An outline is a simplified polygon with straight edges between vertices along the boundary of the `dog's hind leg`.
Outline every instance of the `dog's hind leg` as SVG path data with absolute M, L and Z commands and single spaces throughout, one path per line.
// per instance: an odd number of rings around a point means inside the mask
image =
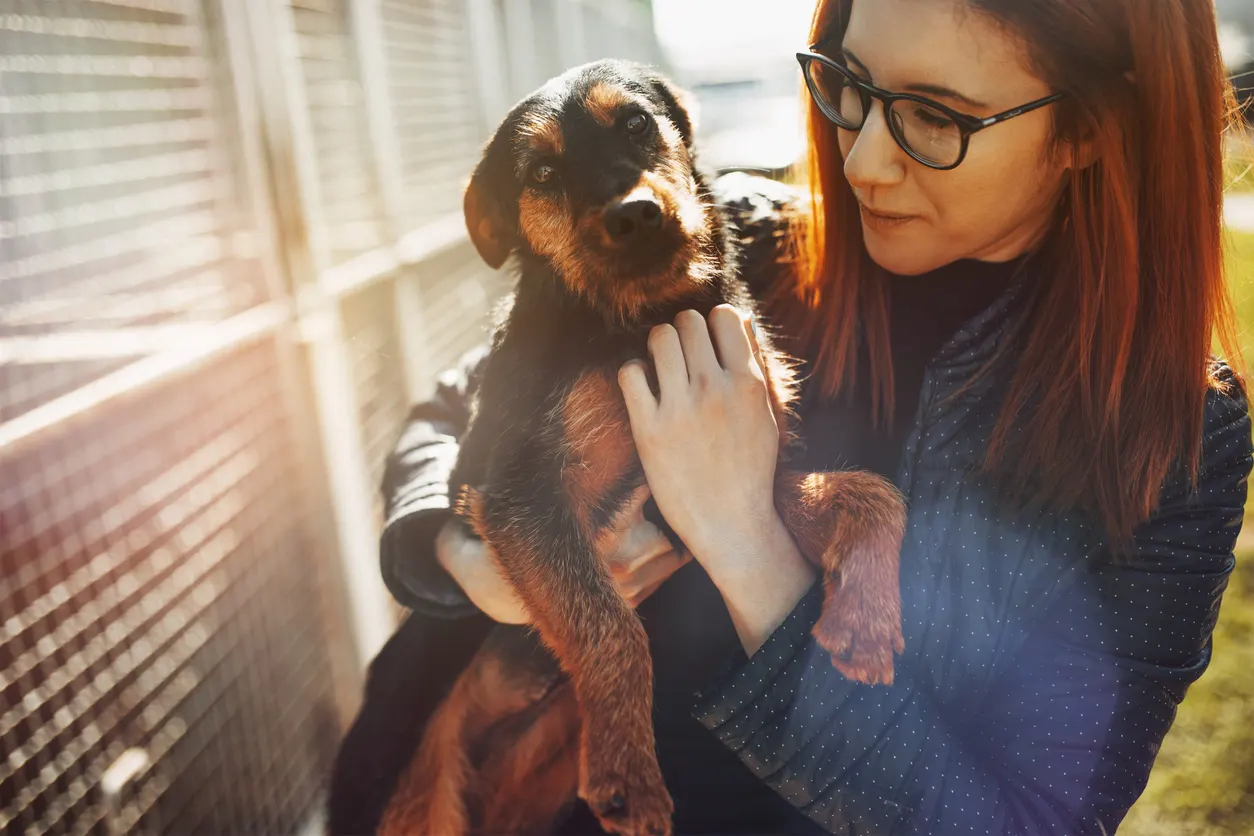
M 833 665 L 850 679 L 869 684 L 890 684 L 893 679 L 893 655 L 903 651 L 899 578 L 899 553 L 905 525 L 905 504 L 896 488 L 882 477 L 862 471 L 841 471 L 821 473 L 781 473 L 776 482 L 776 503 L 782 517 L 804 555 L 824 571 L 825 605 L 813 633 L 820 645 L 832 654 Z
M 456 681 L 452 690 L 429 720 L 418 752 L 400 779 L 377 831 L 380 836 L 411 836 L 415 834 L 445 834 L 449 836 L 464 836 L 471 832 L 467 798 L 474 784 L 466 746 L 466 726 L 475 702 L 473 692 L 480 682 L 469 668 Z
M 493 747 L 493 752 L 481 767 L 484 790 L 482 802 L 481 832 L 485 834 L 538 834 L 551 832 L 577 799 L 579 772 L 579 709 L 571 683 L 564 680 L 531 711 L 516 736 Z
M 570 732 L 552 723 L 536 725 L 536 718 L 549 714 L 550 695 L 562 684 L 557 665 L 526 628 L 499 626 L 493 630 L 429 722 L 419 750 L 398 785 L 378 832 L 387 836 L 403 834 L 462 834 L 499 832 L 485 828 L 484 809 L 500 776 L 487 774 L 493 759 L 526 759 L 529 752 L 560 749 Z M 555 802 L 536 802 L 537 818 L 517 820 L 535 832 L 552 823 L 542 818 L 545 803 L 557 810 L 573 796 L 573 788 Z M 516 740 L 525 744 L 515 757 Z M 558 740 L 547 740 L 546 733 L 558 734 Z

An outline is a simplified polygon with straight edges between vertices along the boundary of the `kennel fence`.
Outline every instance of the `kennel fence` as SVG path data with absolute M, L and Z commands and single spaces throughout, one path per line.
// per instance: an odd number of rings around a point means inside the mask
M 295 833 L 316 826 L 320 792 L 339 735 L 355 709 L 363 667 L 399 617 L 380 584 L 376 564 L 380 469 L 410 402 L 429 392 L 435 374 L 484 337 L 484 315 L 504 280 L 482 266 L 464 237 L 459 189 L 489 131 L 516 97 L 564 67 L 607 54 L 659 62 L 648 3 L 609 0 L 0 0 L 0 831 L 19 833 Z

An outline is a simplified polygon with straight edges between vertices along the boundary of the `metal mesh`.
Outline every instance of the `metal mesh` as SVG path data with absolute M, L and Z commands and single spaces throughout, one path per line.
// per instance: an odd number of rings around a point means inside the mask
M 247 255 L 256 249 L 250 229 L 233 203 L 233 177 L 223 155 L 217 79 L 206 51 L 195 2 L 18 2 L 7 0 L 0 4 L 0 120 L 0 421 L 9 419 L 146 354 L 170 335 L 169 326 L 204 325 L 245 309 L 263 298 L 259 274 Z
M 403 183 L 401 209 L 406 227 L 418 226 L 459 210 L 461 184 L 470 174 L 484 137 L 477 114 L 477 94 L 474 86 L 465 0 L 383 0 L 382 10 L 390 89 Z
M 0 429 L 25 441 L 0 451 L 0 825 L 5 833 L 92 833 L 114 828 L 177 833 L 293 832 L 309 818 L 339 731 L 331 659 L 336 644 L 327 579 L 325 497 L 305 494 L 310 472 L 302 466 L 269 328 L 234 348 L 222 324 L 268 301 L 258 260 L 258 225 L 239 194 L 243 177 L 216 22 L 193 0 L 0 2 Z M 146 392 L 109 399 L 90 387 L 135 377 L 132 370 L 197 345 L 214 358 L 204 369 L 163 377 Z M 129 750 L 145 753 L 132 784 L 109 791 L 108 768 Z
M 356 390 L 357 406 L 367 463 L 371 472 L 371 484 L 381 484 L 384 461 L 395 445 L 398 431 L 408 411 L 404 356 L 397 332 L 392 285 L 380 282 L 345 300 L 343 307 L 344 321 Z
M 316 157 L 318 199 L 327 225 L 324 231 L 333 262 L 338 263 L 385 244 L 384 231 L 368 141 L 366 112 L 348 20 L 348 4 L 342 0 L 296 0 L 291 6 Z
M 314 823 L 330 758 L 361 681 L 345 663 L 366 661 L 391 628 L 373 551 L 380 514 L 374 490 L 406 412 L 413 368 L 428 381 L 485 338 L 487 311 L 508 278 L 488 270 L 459 232 L 460 182 L 470 173 L 485 131 L 485 102 L 505 99 L 469 66 L 488 29 L 528 42 L 500 44 L 531 65 L 527 77 L 509 79 L 529 91 L 567 56 L 597 51 L 551 31 L 583 0 L 518 0 L 510 28 L 474 19 L 463 0 L 381 0 L 378 23 L 348 0 L 0 0 L 0 831 L 7 833 L 293 833 Z M 305 257 L 299 232 L 323 232 L 330 263 Z M 382 62 L 360 62 L 356 43 L 381 43 Z M 391 111 L 361 84 L 384 75 Z M 270 46 L 275 34 L 295 34 L 296 56 Z M 638 26 L 615 37 L 637 43 L 651 36 Z M 501 18 L 506 5 L 498 0 L 477 6 Z
M 572 16 L 578 13 L 576 9 L 567 7 L 567 3 L 562 0 L 530 0 L 533 26 L 537 42 L 535 61 L 538 77 L 543 80 L 556 76 L 566 69 L 566 62 L 561 49 L 560 37 L 564 23 L 562 16 Z
M 432 378 L 454 364 L 462 354 L 487 340 L 490 308 L 507 289 L 508 275 L 489 270 L 472 248 L 460 248 L 421 265 L 416 272 L 424 303 L 424 315 L 428 324 L 427 350 Z
M 5 461 L 0 488 L 0 614 L 0 691 L 4 709 L 0 716 L 0 830 L 30 833 L 94 832 L 108 811 L 96 788 L 105 769 L 128 747 L 143 747 L 154 762 L 119 815 L 123 825 L 140 821 L 145 830 L 182 833 L 291 832 L 308 813 L 335 739 L 336 716 L 326 635 L 317 601 L 323 596 L 316 530 L 279 392 L 273 350 L 263 345 L 234 353 L 182 383 L 93 417 L 90 431 L 64 435 Z

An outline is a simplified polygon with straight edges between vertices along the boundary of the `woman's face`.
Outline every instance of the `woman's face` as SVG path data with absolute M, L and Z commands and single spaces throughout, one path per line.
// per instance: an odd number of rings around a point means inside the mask
M 1053 144 L 1052 107 L 1046 107 L 972 134 L 965 160 L 949 172 L 931 169 L 910 158 L 892 139 L 881 104 L 874 100 L 861 131 L 838 130 L 845 175 L 861 207 L 864 238 L 869 254 L 882 267 L 899 275 L 916 275 L 963 258 L 1003 262 L 1024 253 L 1038 241 L 1049 225 L 1070 158 Z M 923 94 L 963 113 L 983 118 L 1049 95 L 1053 92 L 1028 69 L 1021 41 L 966 5 L 965 0 L 855 0 L 843 44 L 844 59 L 854 72 L 885 90 Z

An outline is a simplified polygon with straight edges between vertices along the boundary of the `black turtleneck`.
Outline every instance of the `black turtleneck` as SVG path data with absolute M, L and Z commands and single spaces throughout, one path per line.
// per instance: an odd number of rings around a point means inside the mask
M 649 636 L 655 676 L 655 729 L 660 764 L 676 805 L 674 824 L 677 833 L 820 833 L 817 826 L 755 776 L 733 754 L 691 716 L 693 693 L 705 686 L 726 661 L 741 650 L 722 598 L 699 564 L 692 561 L 637 609 Z M 926 365 L 961 327 L 993 302 L 1012 283 L 1019 260 L 1000 264 L 963 260 L 919 276 L 889 276 L 891 337 L 897 408 L 893 426 L 886 431 L 872 426 L 865 362 L 853 393 L 832 400 L 811 396 L 802 399 L 800 435 L 805 439 L 804 465 L 815 470 L 860 467 L 895 479 L 905 437 L 914 421 Z M 583 803 L 561 831 L 565 834 L 602 832 Z
M 806 440 L 805 465 L 814 469 L 863 468 L 895 480 L 905 439 L 915 419 L 926 366 L 963 325 L 986 308 L 1011 284 L 1026 256 L 1000 263 L 963 259 L 918 276 L 887 275 L 891 350 L 894 375 L 894 414 L 891 427 L 875 427 L 871 420 L 871 384 L 865 343 L 860 348 L 857 379 L 853 390 L 832 401 L 810 394 L 801 405 L 802 433 Z

